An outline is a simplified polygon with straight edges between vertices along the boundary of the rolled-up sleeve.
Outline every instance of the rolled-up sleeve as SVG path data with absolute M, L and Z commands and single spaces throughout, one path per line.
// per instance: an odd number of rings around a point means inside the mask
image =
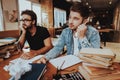
M 99 32 L 98 31 L 94 31 L 89 39 L 86 37 L 82 38 L 84 39 L 79 39 L 79 46 L 82 48 L 90 48 L 88 47 L 95 48 L 100 48 L 100 39 Z

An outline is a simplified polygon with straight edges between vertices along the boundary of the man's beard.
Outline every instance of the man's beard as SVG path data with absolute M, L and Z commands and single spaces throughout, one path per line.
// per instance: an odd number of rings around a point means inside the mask
M 32 27 L 32 25 L 28 26 L 25 24 L 23 24 L 23 26 L 27 26 L 26 29 L 26 30 L 30 30 Z
M 29 26 L 28 25 L 27 30 L 29 30 L 33 27 L 31 26 Z

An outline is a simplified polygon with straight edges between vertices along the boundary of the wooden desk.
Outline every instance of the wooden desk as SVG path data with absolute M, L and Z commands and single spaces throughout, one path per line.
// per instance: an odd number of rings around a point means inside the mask
M 0 62 L 0 80 L 9 80 L 10 76 L 8 72 L 6 72 L 3 68 L 4 66 L 9 64 L 9 60 L 10 61 L 14 59 L 19 57 L 21 55 L 19 54 L 20 55 L 15 55 L 10 58 L 5 60 L 2 62 Z M 47 70 L 44 75 L 43 74 L 42 80 L 52 80 L 53 75 L 56 74 L 57 69 L 50 63 L 48 61 L 47 66 Z M 75 65 L 60 72 L 62 74 L 64 74 L 77 71 L 78 67 L 80 64 L 77 64 Z M 72 70 L 75 69 L 74 71 Z M 68 71 L 70 72 L 67 72 Z
M 99 32 L 108 32 L 113 31 L 113 29 L 98 29 Z
M 12 56 L 12 57 L 1 62 L 0 63 L 0 73 L 1 77 L 0 75 L 0 80 L 9 80 L 10 76 L 8 72 L 6 72 L 3 68 L 4 66 L 9 64 L 9 60 L 10 61 L 20 56 L 20 54 L 18 55 Z
M 0 38 L 2 38 L 11 37 L 18 38 L 20 34 L 19 35 L 19 30 L 8 30 L 6 31 L 0 31 Z M 8 34 L 9 34 L 9 35 L 8 36 Z

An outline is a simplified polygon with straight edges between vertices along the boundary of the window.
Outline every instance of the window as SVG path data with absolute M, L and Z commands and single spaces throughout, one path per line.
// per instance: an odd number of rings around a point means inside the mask
M 33 3 L 32 6 L 32 10 L 36 13 L 37 17 L 37 21 L 38 25 L 41 25 L 41 9 L 40 4 L 37 4 Z
M 56 28 L 60 28 L 61 25 L 62 27 L 65 22 L 66 24 L 66 11 L 58 8 L 54 8 L 54 27 Z
M 37 17 L 37 24 L 40 25 L 41 25 L 41 8 L 39 3 L 37 4 L 38 3 L 33 3 L 27 0 L 19 0 L 19 9 L 20 15 L 22 11 L 27 9 L 32 10 L 36 13 Z M 20 18 L 21 20 L 21 15 Z
M 18 1 L 19 7 L 19 13 L 21 14 L 22 11 L 27 9 L 31 10 L 31 2 L 26 0 L 20 0 Z M 21 20 L 21 15 L 20 18 Z
M 3 31 L 4 30 L 3 23 L 3 17 L 1 4 L 1 0 L 0 1 L 0 31 Z

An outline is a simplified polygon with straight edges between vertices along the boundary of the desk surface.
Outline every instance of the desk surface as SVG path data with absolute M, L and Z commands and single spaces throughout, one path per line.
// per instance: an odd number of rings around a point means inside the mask
M 99 32 L 106 32 L 115 31 L 113 29 L 98 29 Z
M 0 75 L 3 75 L 1 76 L 0 76 L 0 80 L 8 80 L 10 77 L 9 73 L 7 72 L 3 69 L 4 66 L 9 64 L 9 60 L 10 61 L 14 59 L 19 57 L 21 55 L 19 54 L 20 55 L 15 55 L 10 58 L 5 60 L 2 62 L 0 62 Z M 48 62 L 47 65 L 47 70 L 43 76 L 42 79 L 45 80 L 52 80 L 53 75 L 56 74 L 57 70 L 52 64 Z M 80 64 L 77 64 L 73 66 L 66 69 L 60 72 L 62 73 L 60 74 L 64 74 L 69 73 L 73 71 L 74 72 L 77 71 L 78 67 Z M 74 68 L 74 71 L 73 70 Z M 66 73 L 66 71 L 67 71 L 67 72 Z M 68 73 L 68 71 L 69 71 L 69 72 Z

